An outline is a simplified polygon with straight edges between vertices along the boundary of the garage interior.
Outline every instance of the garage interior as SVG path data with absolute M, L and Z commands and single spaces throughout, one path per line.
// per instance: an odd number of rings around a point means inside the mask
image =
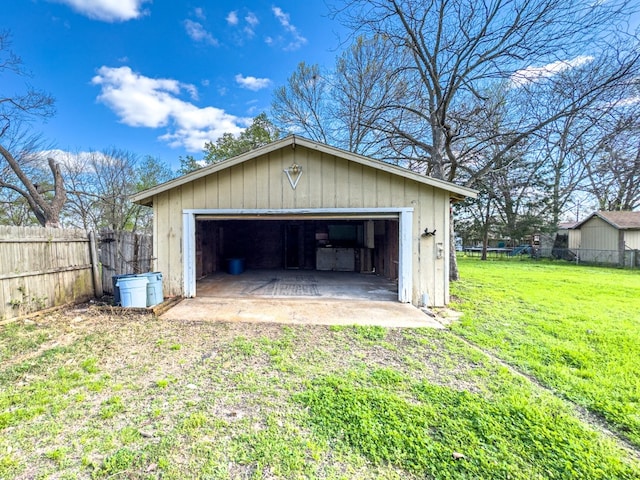
M 389 218 L 314 218 L 262 216 L 249 217 L 213 216 L 196 216 L 196 296 L 250 295 L 279 296 L 316 296 L 344 298 L 345 294 L 361 299 L 397 300 L 398 261 L 399 255 L 399 225 L 397 216 Z M 242 273 L 230 276 L 231 262 L 242 261 Z

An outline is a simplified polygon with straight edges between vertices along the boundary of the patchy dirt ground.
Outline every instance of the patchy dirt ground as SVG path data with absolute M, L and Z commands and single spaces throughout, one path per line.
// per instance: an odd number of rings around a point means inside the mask
M 343 379 L 374 374 L 394 381 L 389 385 L 406 386 L 398 394 L 411 400 L 411 386 L 424 382 L 456 392 L 466 392 L 487 399 L 500 399 L 506 387 L 525 390 L 533 398 L 544 395 L 476 351 L 471 350 L 446 331 L 426 329 L 386 329 L 381 327 L 297 325 L 159 319 L 151 315 L 86 305 L 3 327 L 0 335 L 0 479 L 73 478 L 425 478 L 390 462 L 376 462 L 361 452 L 346 449 L 340 441 L 320 441 L 308 427 L 308 409 L 292 399 L 315 379 L 333 374 Z

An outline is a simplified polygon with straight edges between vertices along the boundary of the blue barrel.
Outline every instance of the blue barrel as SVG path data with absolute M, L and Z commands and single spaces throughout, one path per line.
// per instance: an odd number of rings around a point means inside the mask
M 147 288 L 148 280 L 145 276 L 133 275 L 118 279 L 117 286 L 119 287 L 121 304 L 124 307 L 132 307 L 145 308 L 147 305 Z
M 120 290 L 118 284 L 118 280 L 122 278 L 131 277 L 135 276 L 135 274 L 125 274 L 121 275 L 116 275 L 112 276 L 113 291 L 114 301 L 114 305 L 118 306 L 122 305 L 121 304 Z
M 149 273 L 141 274 L 138 276 L 144 276 L 148 281 L 146 289 L 147 289 L 146 306 L 149 307 L 154 306 L 160 303 L 164 300 L 163 297 L 162 272 L 151 272 Z
M 228 273 L 234 275 L 238 275 L 244 272 L 244 266 L 245 262 L 244 258 L 228 258 Z

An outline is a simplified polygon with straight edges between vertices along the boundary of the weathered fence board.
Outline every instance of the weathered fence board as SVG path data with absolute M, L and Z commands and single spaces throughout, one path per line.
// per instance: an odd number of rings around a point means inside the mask
M 80 230 L 70 230 L 30 227 L 0 226 L 0 320 L 18 317 L 42 309 L 86 300 L 94 296 L 97 287 L 94 283 L 92 272 L 91 246 L 87 232 Z
M 113 283 L 112 278 L 116 275 L 146 273 L 152 270 L 153 263 L 152 244 L 152 236 L 122 231 L 101 230 L 100 235 L 100 251 L 99 255 L 102 268 L 102 285 L 105 293 L 113 294 Z

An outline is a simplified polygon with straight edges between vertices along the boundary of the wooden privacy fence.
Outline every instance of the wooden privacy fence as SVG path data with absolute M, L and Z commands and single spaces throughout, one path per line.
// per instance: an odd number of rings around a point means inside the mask
M 50 229 L 52 228 L 0 226 L 0 321 L 18 317 L 29 313 L 47 308 L 86 300 L 95 296 L 102 296 L 94 236 L 82 230 Z
M 100 230 L 100 251 L 99 256 L 102 267 L 102 284 L 105 293 L 113 294 L 113 275 L 145 273 L 152 271 L 153 266 L 152 245 L 152 236 L 130 232 L 106 230 Z

